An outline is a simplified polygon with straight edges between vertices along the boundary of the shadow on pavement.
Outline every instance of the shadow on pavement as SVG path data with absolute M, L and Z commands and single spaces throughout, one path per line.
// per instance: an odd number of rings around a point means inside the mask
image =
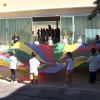
M 98 90 L 99 91 L 91 90 L 83 90 L 79 89 L 67 88 L 53 87 L 47 86 L 49 87 L 44 86 L 34 85 L 18 84 L 20 83 L 16 84 L 6 83 L 0 82 L 0 100 L 100 100 L 100 91 Z

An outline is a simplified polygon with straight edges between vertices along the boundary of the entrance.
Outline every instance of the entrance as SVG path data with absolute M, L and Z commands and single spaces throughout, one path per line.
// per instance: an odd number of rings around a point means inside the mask
M 47 43 L 49 35 L 50 37 L 51 35 L 54 44 L 58 42 L 60 42 L 60 16 L 57 16 L 53 17 L 35 17 L 31 18 L 33 19 L 33 24 L 34 38 L 33 40 L 35 40 L 35 37 L 38 37 L 40 43 L 45 44 Z
M 49 33 L 51 34 L 54 44 L 58 42 L 62 42 L 63 38 L 63 36 L 67 36 L 66 37 L 68 41 L 68 44 L 73 44 L 74 40 L 74 33 L 75 29 L 74 20 L 74 16 L 66 16 L 68 17 L 64 16 L 55 16 L 53 17 L 35 17 L 31 18 L 33 19 L 33 23 L 34 39 L 32 40 L 35 40 L 35 37 L 38 37 L 40 41 L 40 43 L 47 43 L 47 40 L 46 36 L 44 37 L 41 36 L 41 33 L 44 34 L 43 31 L 44 29 L 45 31 L 45 35 L 46 33 L 46 31 L 49 30 L 51 31 Z

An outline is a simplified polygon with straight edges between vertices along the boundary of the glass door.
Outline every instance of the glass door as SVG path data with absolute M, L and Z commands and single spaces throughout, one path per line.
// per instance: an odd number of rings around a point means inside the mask
M 70 16 L 66 17 L 62 17 L 61 15 L 60 20 L 60 28 L 61 26 L 60 34 L 61 32 L 60 37 L 60 42 L 62 42 L 63 38 L 63 36 L 67 36 L 66 37 L 68 41 L 68 44 L 73 44 L 74 38 L 74 16 L 68 17 Z

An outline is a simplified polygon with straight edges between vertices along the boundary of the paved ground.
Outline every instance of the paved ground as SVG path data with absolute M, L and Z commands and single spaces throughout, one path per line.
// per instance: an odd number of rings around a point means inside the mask
M 88 79 L 89 79 L 88 75 L 88 71 L 81 70 L 75 69 L 73 76 L 73 86 L 71 87 L 66 88 L 62 85 L 65 83 L 66 75 L 66 70 L 63 69 L 63 70 L 57 73 L 53 74 L 39 74 L 39 85 L 35 86 L 30 84 L 29 73 L 28 71 L 17 71 L 17 74 L 18 84 L 12 84 L 8 81 L 10 81 L 10 72 L 9 68 L 4 67 L 0 67 L 0 100 L 100 100 L 100 81 L 97 81 L 95 85 L 91 86 L 88 83 Z M 28 84 L 25 84 L 26 83 Z
M 67 88 L 53 87 L 47 86 L 43 86 L 37 85 L 37 86 L 29 84 L 20 84 L 22 83 L 14 84 L 10 83 L 0 82 L 0 100 L 100 100 L 100 91 L 98 90 L 87 90 L 81 89 Z
M 50 86 L 64 87 L 64 83 L 66 82 L 66 70 L 64 69 L 56 73 L 52 74 L 39 74 L 39 79 L 38 83 L 39 85 Z M 79 69 L 80 70 L 76 69 L 74 70 L 73 79 L 73 87 L 71 88 L 84 89 L 99 90 L 100 90 L 100 81 L 97 81 L 95 86 L 94 84 L 92 87 L 89 85 L 88 86 L 89 78 L 89 72 L 87 71 L 85 71 L 82 69 L 83 70 Z M 17 73 L 18 84 L 19 83 L 28 83 L 28 84 L 30 83 L 29 72 L 30 71 L 22 71 L 18 70 Z M 8 82 L 8 84 L 10 79 L 11 73 L 9 69 L 10 68 L 4 67 L 0 67 L 0 81 L 4 82 Z

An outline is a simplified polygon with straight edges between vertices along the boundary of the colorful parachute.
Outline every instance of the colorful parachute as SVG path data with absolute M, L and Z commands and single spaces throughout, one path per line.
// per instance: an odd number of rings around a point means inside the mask
M 99 47 L 100 46 L 90 45 L 86 46 L 81 44 L 76 43 L 76 44 L 69 45 L 67 44 L 65 45 L 61 43 L 54 44 L 53 46 L 45 45 L 46 44 L 35 45 L 34 44 L 18 42 L 19 43 L 17 43 L 13 46 L 6 50 L 2 52 L 0 52 L 0 56 L 1 60 L 0 61 L 0 65 L 2 65 L 8 67 L 9 67 L 9 51 L 12 49 L 14 49 L 16 53 L 15 56 L 17 57 L 18 61 L 18 67 L 20 67 L 24 66 L 24 68 L 29 69 L 29 59 L 31 59 L 31 55 L 32 51 L 36 51 L 37 55 L 37 59 L 41 62 L 41 65 L 39 71 L 41 73 L 55 73 L 61 70 L 65 67 L 66 59 L 67 59 L 66 54 L 66 52 L 70 51 L 70 53 L 71 51 L 73 56 L 74 62 L 74 67 L 88 67 L 87 59 L 90 55 L 90 48 L 94 48 L 98 49 Z

